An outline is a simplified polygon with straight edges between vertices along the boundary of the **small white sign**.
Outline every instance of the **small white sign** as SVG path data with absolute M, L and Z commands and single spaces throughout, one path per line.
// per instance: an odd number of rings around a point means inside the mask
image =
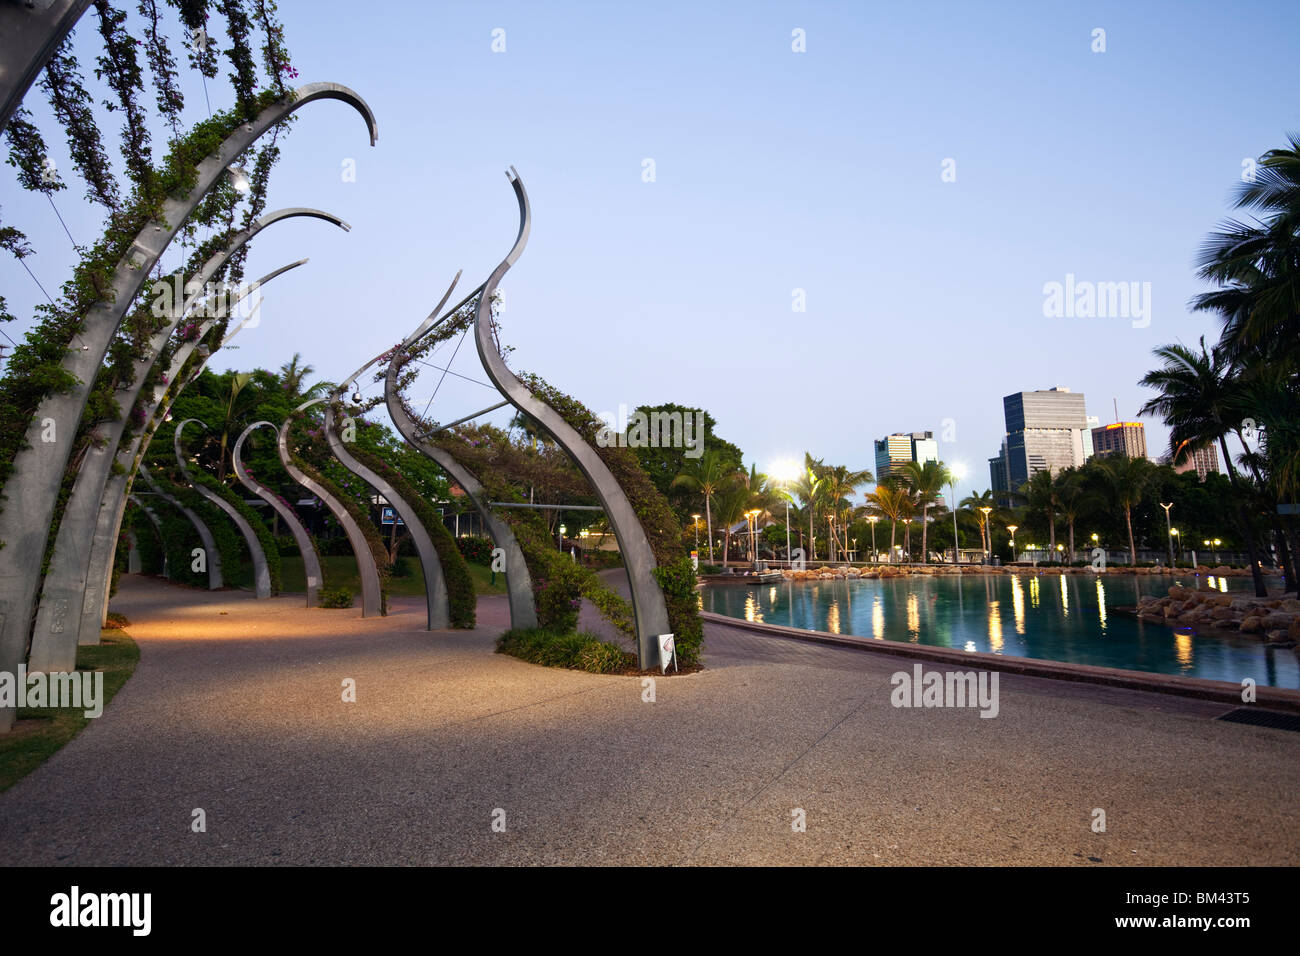
M 661 666 L 661 673 L 666 673 L 667 668 L 670 661 L 673 662 L 674 670 L 678 670 L 675 655 L 675 648 L 674 635 L 670 633 L 668 634 L 659 635 L 658 639 L 660 652 Z

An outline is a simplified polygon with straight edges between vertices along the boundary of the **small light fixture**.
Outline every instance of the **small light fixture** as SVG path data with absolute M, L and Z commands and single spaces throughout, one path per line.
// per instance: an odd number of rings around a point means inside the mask
M 247 172 L 243 167 L 235 165 L 231 165 L 227 171 L 230 176 L 232 184 L 235 190 L 243 194 L 249 193 L 251 189 L 251 184 Z

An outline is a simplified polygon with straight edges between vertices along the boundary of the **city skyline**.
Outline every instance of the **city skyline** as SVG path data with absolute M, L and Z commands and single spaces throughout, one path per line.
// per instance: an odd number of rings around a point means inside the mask
M 322 379 L 341 379 L 364 357 L 394 345 L 387 327 L 418 322 L 459 267 L 476 283 L 492 268 L 514 211 L 501 172 L 513 164 L 528 181 L 536 222 L 531 255 L 504 284 L 503 336 L 517 368 L 543 371 L 595 410 L 669 402 L 706 409 L 760 471 L 803 454 L 870 468 L 873 439 L 901 426 L 935 433 L 941 460 L 966 466 L 961 493 L 987 488 L 986 462 L 1004 433 L 996 406 L 1009 390 L 1071 385 L 1133 420 L 1149 393 L 1137 386 L 1159 344 L 1217 336 L 1217 319 L 1188 313 L 1185 303 L 1203 288 L 1191 266 L 1199 244 L 1225 215 L 1244 160 L 1279 145 L 1300 116 L 1286 91 L 1286 38 L 1300 28 L 1300 12 L 1273 4 L 1247 5 L 1278 24 L 1267 36 L 1202 6 L 1097 4 L 1085 13 L 1007 5 L 929 15 L 923 7 L 897 11 L 886 27 L 871 12 L 824 5 L 755 4 L 742 19 L 721 10 L 665 5 L 655 18 L 613 8 L 557 18 L 522 4 L 444 10 L 437 33 L 392 31 L 385 18 L 356 16 L 352 5 L 324 3 L 282 10 L 303 80 L 334 79 L 362 92 L 379 117 L 380 143 L 371 151 L 342 116 L 305 116 L 284 140 L 267 207 L 318 205 L 352 224 L 350 235 L 292 222 L 256 239 L 248 261 L 252 277 L 305 256 L 312 261 L 269 287 L 259 323 L 214 357 L 213 369 L 277 368 L 298 351 Z M 5 180 L 0 207 L 33 241 L 27 265 L 52 295 L 77 257 L 47 200 Z M 19 263 L 0 260 L 0 284 L 18 321 L 4 330 L 19 341 L 43 295 Z M 72 189 L 54 199 L 75 240 L 98 235 L 101 216 Z M 1184 57 L 1189 45 L 1257 63 L 1253 73 L 1210 75 Z M 438 393 L 443 421 L 474 411 L 481 386 L 452 379 Z M 186 72 L 186 123 L 205 117 L 203 91 Z M 1198 116 L 1231 100 L 1212 143 L 1200 134 Z M 80 28 L 75 41 L 83 62 L 93 62 L 95 30 Z M 486 136 L 455 136 L 458 122 L 487 116 Z M 1122 291 L 1134 318 L 1095 314 Z M 1145 418 L 1152 454 L 1166 447 L 1165 426 Z M 1069 116 L 1094 118 L 1089 135 L 1064 135 Z M 48 137 L 59 170 L 71 169 L 62 137 Z M 1049 304 L 1053 284 L 1071 292 L 1059 318 Z M 456 371 L 474 377 L 474 355 L 459 356 Z M 1093 52 L 1093 29 L 1106 29 L 1106 51 Z M 421 379 L 412 395 L 427 400 L 436 382 Z M 212 109 L 228 106 L 223 85 L 213 86 Z M 806 51 L 792 51 L 792 30 L 805 31 Z M 493 53 L 493 29 L 505 30 L 505 52 Z M 1174 170 L 1163 160 L 1175 143 L 1181 159 Z M 884 91 L 907 84 L 907 105 Z M 53 129 L 37 97 L 34 121 Z M 410 68 L 398 78 L 384 67 L 399 60 Z M 1043 231 L 1045 209 L 1063 228 Z M 851 418 L 808 411 L 851 408 Z

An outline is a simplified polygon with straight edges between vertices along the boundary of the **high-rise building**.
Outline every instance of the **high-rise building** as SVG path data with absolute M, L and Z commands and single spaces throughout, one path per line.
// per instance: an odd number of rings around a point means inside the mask
M 1132 458 L 1146 457 L 1146 446 L 1144 424 L 1139 422 L 1118 422 L 1091 429 L 1092 443 L 1094 457 L 1105 457 L 1117 455 Z
M 1044 470 L 1056 471 L 1068 467 L 1079 467 L 1086 461 L 1084 437 L 1088 424 L 1083 393 L 1073 393 L 1067 388 L 1055 387 L 1048 390 L 1014 393 L 1004 397 L 1006 460 L 1007 481 L 1011 489 L 1017 489 L 1026 482 L 1032 474 Z
M 1183 463 L 1174 466 L 1177 473 L 1182 473 L 1195 470 L 1202 481 L 1209 474 L 1218 474 L 1219 470 L 1216 446 L 1211 444 L 1188 454 Z
M 1006 444 L 1004 440 L 997 456 L 989 459 L 990 479 L 990 486 L 995 495 L 1004 494 L 1011 490 L 1007 473 L 1007 465 Z
M 932 431 L 907 433 L 894 433 L 874 442 L 876 467 L 874 476 L 878 482 L 901 471 L 906 462 L 923 463 L 927 461 L 939 462 L 937 442 L 934 440 Z
M 1092 430 L 1100 427 L 1100 421 L 1098 416 L 1086 416 L 1086 427 L 1084 433 L 1084 458 L 1085 462 L 1093 457 L 1095 450 L 1093 443 Z

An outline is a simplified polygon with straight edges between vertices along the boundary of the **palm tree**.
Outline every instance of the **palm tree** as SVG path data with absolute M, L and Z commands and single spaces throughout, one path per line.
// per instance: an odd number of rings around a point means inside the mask
M 1055 554 L 1056 549 L 1055 528 L 1055 518 L 1059 503 L 1057 495 L 1057 484 L 1051 471 L 1046 469 L 1034 473 L 1026 484 L 1021 486 L 1020 494 L 1024 499 L 1029 510 L 1046 514 L 1048 518 L 1049 540 L 1049 549 L 1051 554 Z
M 1289 148 L 1271 150 L 1260 159 L 1253 181 L 1238 184 L 1234 207 L 1264 214 L 1252 224 L 1229 220 L 1207 239 L 1198 256 L 1199 278 L 1218 283 L 1222 288 L 1194 297 L 1193 309 L 1218 312 L 1224 320 L 1220 349 L 1233 359 L 1246 360 L 1252 351 L 1271 343 L 1279 343 L 1279 356 L 1292 371 L 1300 364 L 1300 135 L 1289 135 Z
M 744 473 L 738 470 L 731 459 L 725 458 L 715 449 L 708 449 L 698 458 L 692 459 L 686 471 L 674 478 L 671 487 L 683 487 L 699 492 L 704 495 L 709 549 L 709 563 L 714 563 L 712 512 L 712 501 L 719 492 L 738 483 L 743 477 Z
M 847 538 L 848 516 L 852 509 L 851 499 L 857 488 L 874 480 L 872 473 L 866 470 L 851 471 L 843 465 L 824 468 L 822 473 L 821 484 L 823 501 L 827 508 L 832 525 L 829 556 L 830 560 L 834 560 L 837 541 L 833 527 L 839 526 L 844 536 L 842 551 L 849 551 Z
M 1067 522 L 1069 563 L 1073 563 L 1075 559 L 1075 524 L 1078 518 L 1094 506 L 1094 498 L 1089 490 L 1082 472 L 1070 468 L 1062 471 L 1057 477 L 1057 498 L 1061 513 Z
M 792 493 L 798 496 L 807 512 L 809 533 L 808 544 L 809 559 L 816 560 L 814 528 L 816 505 L 821 493 L 821 476 L 824 466 L 822 459 L 813 459 L 810 453 L 805 452 L 804 468 L 801 475 L 792 485 Z
M 728 567 L 728 559 L 731 528 L 741 521 L 749 507 L 751 498 L 749 490 L 744 484 L 735 482 L 722 488 L 716 496 L 717 514 L 724 531 L 723 557 L 722 562 L 724 568 Z
M 922 509 L 922 563 L 928 563 L 928 508 L 941 497 L 943 486 L 949 482 L 949 472 L 941 462 L 927 460 L 921 464 L 911 460 L 904 465 L 902 474 L 910 489 L 915 502 Z
M 1131 517 L 1132 509 L 1142 501 L 1149 485 L 1153 483 L 1156 473 L 1156 467 L 1145 457 L 1132 458 L 1116 455 L 1102 460 L 1100 464 L 1110 492 L 1112 503 L 1124 513 L 1130 549 L 1130 567 L 1136 564 L 1136 550 Z
M 988 524 L 993 513 L 999 510 L 998 504 L 992 490 L 987 490 L 981 493 L 969 495 L 960 502 L 959 507 L 970 511 L 975 516 L 980 531 L 982 548 L 987 554 L 992 552 L 991 536 L 988 532 Z M 982 509 L 989 508 L 987 515 Z
M 911 510 L 911 501 L 908 492 L 903 488 L 891 482 L 882 482 L 871 492 L 866 495 L 868 510 L 878 513 L 891 520 L 890 553 L 891 562 L 894 555 L 896 536 L 896 526 L 898 521 L 909 515 Z
M 1244 505 L 1247 494 L 1228 449 L 1226 438 L 1231 431 L 1237 433 L 1248 409 L 1248 400 L 1236 371 L 1224 354 L 1208 352 L 1202 336 L 1199 353 L 1180 344 L 1167 345 L 1154 350 L 1154 354 L 1164 362 L 1163 367 L 1150 372 L 1138 383 L 1157 390 L 1159 394 L 1139 408 L 1139 415 L 1158 414 L 1170 428 L 1170 443 L 1175 465 L 1182 463 L 1194 451 L 1215 443 L 1219 445 L 1234 492 L 1236 513 L 1245 541 L 1257 597 L 1266 597 L 1267 593 L 1259 563 L 1254 522 Z

